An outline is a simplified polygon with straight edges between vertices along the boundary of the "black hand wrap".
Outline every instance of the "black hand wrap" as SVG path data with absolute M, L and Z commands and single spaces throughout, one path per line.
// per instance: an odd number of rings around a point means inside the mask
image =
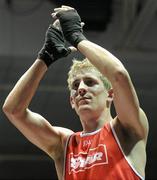
M 38 58 L 44 61 L 48 68 L 53 62 L 54 62 L 59 59 L 66 56 L 71 53 L 71 52 L 70 48 L 66 48 L 64 38 L 62 32 L 57 29 L 52 25 L 51 24 L 46 32 L 45 38 L 45 42 L 42 48 L 39 52 L 38 54 Z
M 83 34 L 83 32 L 81 24 L 81 19 L 79 15 L 75 9 L 74 10 L 70 10 L 62 12 L 57 13 L 57 16 L 59 19 L 62 29 L 65 39 L 72 45 L 75 47 L 77 47 L 78 43 L 81 41 L 86 39 L 86 38 Z

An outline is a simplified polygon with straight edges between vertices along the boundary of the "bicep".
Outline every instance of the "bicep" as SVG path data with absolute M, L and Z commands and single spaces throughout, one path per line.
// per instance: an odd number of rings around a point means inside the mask
M 13 119 L 12 122 L 27 139 L 35 145 L 44 151 L 48 154 L 53 156 L 53 155 L 57 148 L 62 148 L 62 135 L 60 132 L 59 128 L 53 126 L 43 117 L 42 116 L 27 109 L 23 114 L 18 117 L 14 117 L 14 121 Z

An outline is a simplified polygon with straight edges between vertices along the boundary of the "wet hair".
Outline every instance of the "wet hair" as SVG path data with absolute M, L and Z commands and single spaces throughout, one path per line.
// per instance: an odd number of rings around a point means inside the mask
M 70 90 L 72 89 L 72 79 L 75 75 L 76 74 L 82 70 L 82 69 L 89 70 L 96 70 L 94 71 L 98 72 L 98 74 L 103 83 L 105 88 L 106 88 L 107 91 L 111 89 L 112 86 L 111 85 L 110 81 L 101 73 L 100 72 L 95 66 L 91 64 L 89 60 L 86 58 L 82 60 L 73 59 L 73 64 L 72 64 L 68 73 L 68 79 L 67 79 L 69 91 Z

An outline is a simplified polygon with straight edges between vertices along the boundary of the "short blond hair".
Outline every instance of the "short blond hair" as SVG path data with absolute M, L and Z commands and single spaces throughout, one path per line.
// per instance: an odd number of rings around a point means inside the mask
M 74 76 L 76 74 L 83 69 L 85 69 L 89 70 L 93 69 L 98 72 L 99 76 L 103 83 L 105 88 L 107 89 L 105 90 L 110 90 L 112 86 L 111 85 L 110 81 L 101 73 L 100 72 L 95 66 L 91 64 L 89 60 L 86 58 L 82 60 L 73 59 L 73 64 L 72 64 L 68 73 L 68 79 L 67 79 L 69 91 L 70 90 L 72 89 L 72 79 Z

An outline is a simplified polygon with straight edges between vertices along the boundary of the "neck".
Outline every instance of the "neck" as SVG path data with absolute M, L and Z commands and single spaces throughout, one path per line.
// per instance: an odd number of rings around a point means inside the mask
M 110 112 L 110 108 L 107 108 L 107 109 L 98 114 L 96 112 L 94 116 L 93 114 L 95 113 L 91 113 L 85 114 L 81 116 L 80 115 L 81 124 L 82 122 L 83 131 L 84 133 L 91 132 L 92 132 L 101 128 L 105 125 L 105 123 L 109 122 L 112 118 Z

